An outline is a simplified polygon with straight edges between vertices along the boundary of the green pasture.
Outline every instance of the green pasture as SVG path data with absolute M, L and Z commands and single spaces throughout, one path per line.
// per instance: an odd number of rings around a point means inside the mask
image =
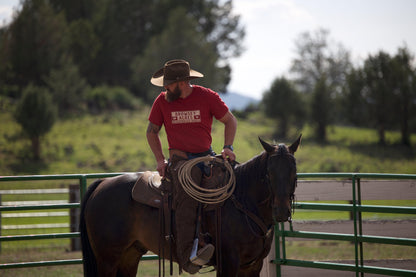
M 146 140 L 147 116 L 150 109 L 145 108 L 135 112 L 116 112 L 94 116 L 88 115 L 61 120 L 55 124 L 51 131 L 42 139 L 42 158 L 39 162 L 31 160 L 30 141 L 24 137 L 20 127 L 8 112 L 0 112 L 0 175 L 47 174 L 114 172 L 155 170 L 156 164 Z M 324 144 L 317 143 L 313 137 L 312 126 L 306 125 L 301 128 L 292 126 L 289 132 L 289 138 L 277 138 L 272 135 L 278 127 L 274 121 L 266 118 L 259 113 L 254 113 L 243 119 L 238 119 L 238 128 L 234 146 L 238 162 L 244 162 L 263 151 L 257 137 L 261 137 L 267 141 L 278 143 L 292 143 L 301 132 L 303 136 L 301 147 L 296 154 L 299 172 L 350 172 L 373 173 L 416 173 L 416 149 L 399 145 L 401 134 L 397 131 L 386 131 L 387 145 L 382 146 L 377 143 L 378 139 L 376 130 L 341 126 L 329 126 L 328 131 L 328 141 Z M 215 122 L 213 126 L 213 150 L 220 152 L 223 145 L 223 127 L 221 123 Z M 162 140 L 165 153 L 167 156 L 167 145 L 164 133 L 162 129 Z M 412 134 L 411 139 L 412 145 L 416 145 L 416 134 Z

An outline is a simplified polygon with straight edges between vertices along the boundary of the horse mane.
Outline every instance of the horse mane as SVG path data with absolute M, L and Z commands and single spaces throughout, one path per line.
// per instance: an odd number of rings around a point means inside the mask
M 246 162 L 241 164 L 236 167 L 234 171 L 236 179 L 236 188 L 234 193 L 238 199 L 246 194 L 248 187 L 252 184 L 256 183 L 260 180 L 263 180 L 267 173 L 267 154 L 265 151 L 260 154 L 254 157 Z

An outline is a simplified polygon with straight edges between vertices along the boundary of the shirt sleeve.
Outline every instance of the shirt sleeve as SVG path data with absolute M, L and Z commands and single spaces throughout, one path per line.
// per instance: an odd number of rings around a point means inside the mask
M 164 97 L 163 93 L 161 93 L 155 100 L 153 104 L 148 118 L 150 122 L 156 125 L 161 126 L 164 124 L 163 114 L 162 112 L 161 101 L 162 101 Z
M 218 93 L 215 92 L 209 89 L 210 95 L 211 110 L 214 117 L 218 120 L 224 117 L 226 113 L 227 113 L 229 109 L 228 107 L 221 98 Z

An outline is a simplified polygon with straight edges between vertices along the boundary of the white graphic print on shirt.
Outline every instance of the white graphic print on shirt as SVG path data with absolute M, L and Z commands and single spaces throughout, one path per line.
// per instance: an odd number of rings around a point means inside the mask
M 201 122 L 201 117 L 200 110 L 195 110 L 191 111 L 177 111 L 171 112 L 172 120 L 172 124 L 177 124 L 190 123 Z

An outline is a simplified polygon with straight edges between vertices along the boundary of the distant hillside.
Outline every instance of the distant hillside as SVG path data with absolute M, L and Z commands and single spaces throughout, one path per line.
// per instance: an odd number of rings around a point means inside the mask
M 257 99 L 243 95 L 237 93 L 231 92 L 229 92 L 225 94 L 220 93 L 220 95 L 223 100 L 231 110 L 244 110 L 249 104 L 253 103 L 255 104 L 259 102 Z

